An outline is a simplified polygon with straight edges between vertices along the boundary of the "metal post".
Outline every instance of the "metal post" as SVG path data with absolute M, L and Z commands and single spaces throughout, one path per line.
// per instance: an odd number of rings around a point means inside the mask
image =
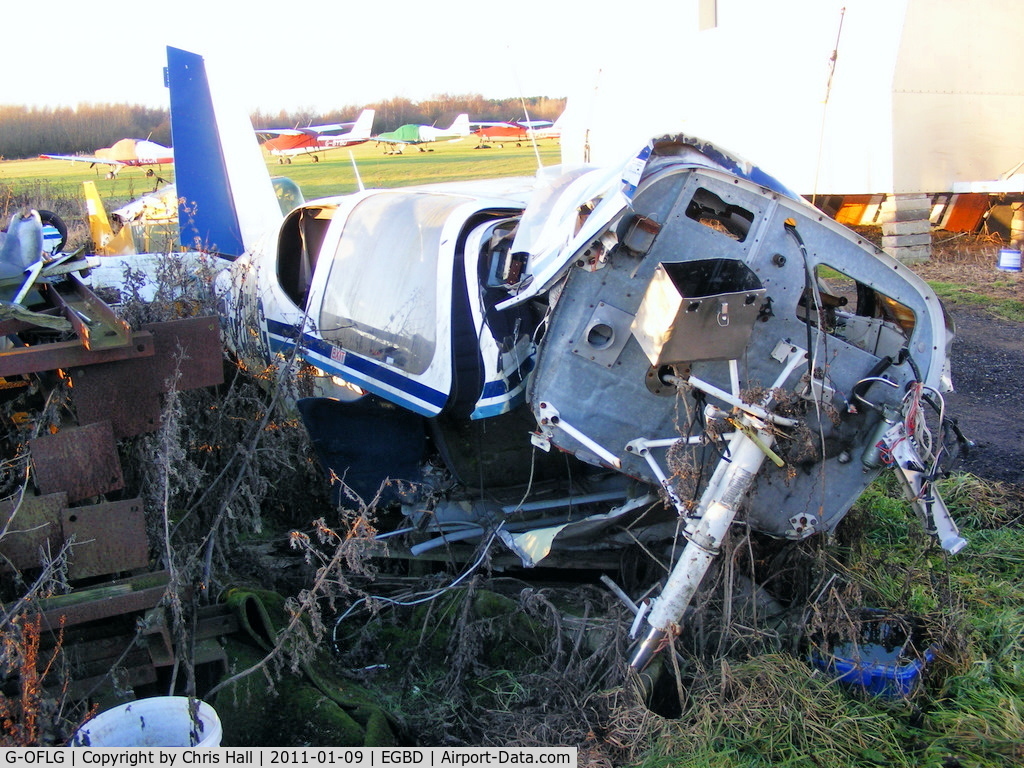
M 640 672 L 670 636 L 674 626 L 678 624 L 713 560 L 746 493 L 766 456 L 764 450 L 750 436 L 737 429 L 730 442 L 730 461 L 721 461 L 701 500 L 698 510 L 699 518 L 687 526 L 686 534 L 688 541 L 664 588 L 654 604 L 647 619 L 651 629 L 632 660 L 631 667 Z M 748 425 L 764 446 L 770 447 L 774 438 L 761 423 L 745 414 L 739 419 Z

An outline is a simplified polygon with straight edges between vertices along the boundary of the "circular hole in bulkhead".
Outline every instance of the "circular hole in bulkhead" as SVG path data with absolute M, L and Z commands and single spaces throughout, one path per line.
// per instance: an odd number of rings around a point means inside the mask
M 614 337 L 614 331 L 612 327 L 605 323 L 596 323 L 588 329 L 586 337 L 587 343 L 592 347 L 599 350 L 605 349 L 613 343 Z

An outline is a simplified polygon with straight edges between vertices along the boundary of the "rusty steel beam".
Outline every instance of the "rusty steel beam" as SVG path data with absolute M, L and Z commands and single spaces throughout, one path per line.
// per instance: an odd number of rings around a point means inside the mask
M 128 359 L 152 357 L 154 353 L 152 334 L 145 331 L 134 333 L 130 344 L 123 346 L 91 351 L 85 348 L 80 341 L 65 341 L 22 346 L 0 352 L 0 376 L 4 377 L 13 376 Z
M 129 345 L 131 332 L 127 323 L 116 315 L 109 305 L 103 301 L 74 273 L 68 275 L 66 280 L 48 285 L 43 285 L 46 297 L 56 306 L 61 308 L 66 318 L 70 321 L 83 345 L 90 351 Z

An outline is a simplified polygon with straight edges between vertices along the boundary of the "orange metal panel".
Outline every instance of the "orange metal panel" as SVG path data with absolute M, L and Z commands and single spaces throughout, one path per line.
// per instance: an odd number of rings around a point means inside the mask
M 950 210 L 947 214 L 942 224 L 942 228 L 951 232 L 973 232 L 977 230 L 990 205 L 990 197 L 986 194 L 959 194 L 954 196 L 953 200 L 950 205 Z

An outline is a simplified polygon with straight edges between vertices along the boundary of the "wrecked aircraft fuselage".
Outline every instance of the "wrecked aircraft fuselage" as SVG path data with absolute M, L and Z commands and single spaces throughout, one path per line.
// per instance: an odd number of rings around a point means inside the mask
M 531 566 L 555 548 L 610 535 L 659 501 L 686 524 L 687 551 L 651 613 L 648 653 L 681 613 L 735 516 L 764 534 L 795 539 L 834 529 L 858 496 L 897 451 L 910 449 L 904 473 L 915 497 L 927 498 L 940 446 L 915 444 L 908 413 L 946 389 L 946 350 L 951 338 L 943 309 L 933 292 L 909 270 L 801 201 L 692 156 L 694 141 L 667 136 L 652 142 L 632 184 L 600 171 L 581 172 L 538 194 L 540 209 L 512 182 L 366 192 L 304 205 L 285 218 L 275 252 L 236 260 L 225 292 L 235 354 L 257 365 L 294 354 L 318 371 L 316 395 L 298 404 L 321 458 L 331 471 L 366 499 L 387 479 L 407 481 L 420 490 L 400 494 L 411 523 L 444 539 L 479 537 L 501 524 L 500 537 Z M 964 544 L 934 494 L 921 509 L 953 552 Z M 438 486 L 430 472 L 440 460 L 458 482 Z M 550 461 L 558 451 L 575 459 Z
M 949 454 L 954 428 L 944 418 L 941 393 L 949 389 L 947 349 L 953 335 L 938 297 L 911 271 L 800 199 L 756 167 L 692 136 L 672 135 L 654 139 L 620 166 L 575 168 L 545 180 L 507 179 L 360 192 L 306 203 L 285 216 L 278 231 L 232 263 L 220 281 L 228 347 L 250 366 L 307 366 L 314 374 L 311 392 L 297 404 L 325 469 L 367 501 L 386 480 L 399 481 L 382 500 L 402 508 L 407 530 L 426 535 L 412 554 L 453 541 L 502 539 L 529 567 L 554 553 L 633 542 L 685 543 L 661 592 L 644 618 L 647 634 L 632 664 L 642 668 L 681 617 L 734 519 L 770 536 L 795 539 L 833 530 L 868 484 L 886 466 L 895 467 L 925 524 L 951 553 L 965 546 L 932 484 Z M 171 49 L 172 131 L 179 91 L 194 87 L 201 60 Z M 175 135 L 180 189 L 191 156 L 188 141 Z M 191 111 L 188 130 L 201 123 Z

